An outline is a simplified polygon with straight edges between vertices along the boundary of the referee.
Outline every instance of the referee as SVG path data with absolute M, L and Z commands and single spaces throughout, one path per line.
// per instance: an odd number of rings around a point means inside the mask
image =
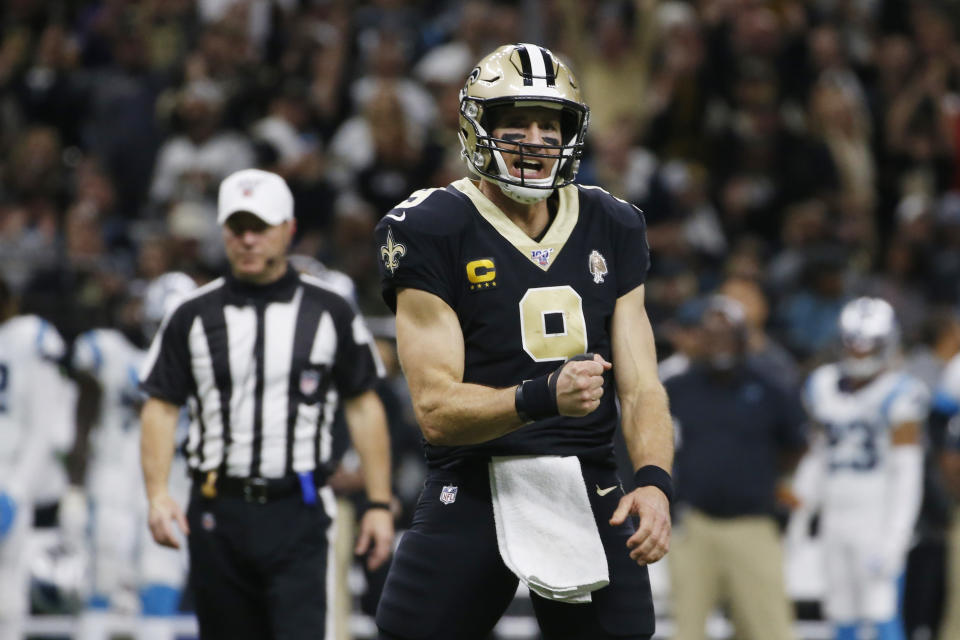
M 141 458 L 149 506 L 149 528 L 157 543 L 179 548 L 181 533 L 187 535 L 197 616 L 201 639 L 312 639 L 333 637 L 333 576 L 331 535 L 335 501 L 326 480 L 331 464 L 331 424 L 341 397 L 354 446 L 362 460 L 369 506 L 360 524 L 356 553 L 367 553 L 370 568 L 380 566 L 389 556 L 394 534 L 390 510 L 389 445 L 384 410 L 373 388 L 382 371 L 371 334 L 347 301 L 310 276 L 300 274 L 287 264 L 286 253 L 295 231 L 292 194 L 280 176 L 250 168 L 230 175 L 220 185 L 218 211 L 230 272 L 193 293 L 165 318 L 141 369 L 142 387 L 149 396 L 142 410 Z M 191 418 L 186 450 L 193 481 L 187 516 L 167 491 L 180 406 L 187 405 Z

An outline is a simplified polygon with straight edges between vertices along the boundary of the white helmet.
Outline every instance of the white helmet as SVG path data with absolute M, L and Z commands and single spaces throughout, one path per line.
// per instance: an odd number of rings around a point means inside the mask
M 189 276 L 182 272 L 169 272 L 157 277 L 148 283 L 144 293 L 142 320 L 142 328 L 146 339 L 151 340 L 163 319 L 169 312 L 183 300 L 185 296 L 197 288 L 195 281 Z
M 29 594 L 32 607 L 40 612 L 48 614 L 75 614 L 81 610 L 90 596 L 91 570 L 89 554 L 80 546 L 73 544 L 66 544 L 56 535 L 48 538 L 44 537 L 37 541 L 37 547 L 31 556 L 29 568 L 30 574 Z
M 355 283 L 349 276 L 342 272 L 328 267 L 318 260 L 310 256 L 299 254 L 293 254 L 288 257 L 288 261 L 296 271 L 313 277 L 321 281 L 335 292 L 355 305 L 357 304 L 357 295 Z
M 570 69 L 546 48 L 530 44 L 503 45 L 479 61 L 468 77 L 460 95 L 460 139 L 463 157 L 471 171 L 495 182 L 508 197 L 523 204 L 531 204 L 549 197 L 556 188 L 572 182 L 578 169 L 589 119 L 589 110 L 582 100 L 579 87 Z M 544 107 L 559 110 L 561 125 L 562 144 L 530 144 L 493 138 L 491 133 L 490 110 L 499 106 L 524 107 Z M 534 179 L 511 176 L 497 143 L 515 146 L 520 157 L 557 159 L 550 176 Z
M 844 353 L 840 365 L 844 375 L 857 379 L 870 378 L 890 367 L 898 351 L 900 339 L 900 329 L 894 310 L 888 302 L 879 298 L 861 297 L 847 303 L 841 312 L 839 320 L 839 330 Z

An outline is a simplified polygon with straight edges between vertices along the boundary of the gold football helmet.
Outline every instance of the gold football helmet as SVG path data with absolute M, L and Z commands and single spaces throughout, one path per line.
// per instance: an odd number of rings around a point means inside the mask
M 460 138 L 463 156 L 472 172 L 496 182 L 507 196 L 521 203 L 529 204 L 545 199 L 557 188 L 572 182 L 578 170 L 589 119 L 589 110 L 582 100 L 579 87 L 570 69 L 547 49 L 536 45 L 522 43 L 502 46 L 482 59 L 472 71 L 460 93 Z M 531 106 L 560 110 L 561 145 L 533 144 L 492 138 L 491 110 L 502 106 L 518 107 Z M 510 145 L 510 152 L 529 158 L 559 158 L 548 177 L 533 179 L 510 175 L 497 143 Z

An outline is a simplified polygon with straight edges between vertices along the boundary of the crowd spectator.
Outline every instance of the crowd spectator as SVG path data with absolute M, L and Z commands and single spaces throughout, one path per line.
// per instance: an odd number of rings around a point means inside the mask
M 916 298 L 947 304 L 957 301 L 952 199 L 943 197 L 959 184 L 954 167 L 956 47 L 951 10 L 920 2 L 882 2 L 856 11 L 792 1 L 773 7 L 747 2 L 620 1 L 583 3 L 489 0 L 395 3 L 196 2 L 67 4 L 60 12 L 19 2 L 3 10 L 2 98 L 3 242 L 29 254 L 29 262 L 4 273 L 18 291 L 48 266 L 75 196 L 77 167 L 93 159 L 114 191 L 112 206 L 99 215 L 126 221 L 115 226 L 122 250 L 140 251 L 139 220 L 166 220 L 201 254 L 211 241 L 182 204 L 210 206 L 210 184 L 234 169 L 256 165 L 283 173 L 297 194 L 300 235 L 326 259 L 337 217 L 333 203 L 347 192 L 382 212 L 411 190 L 445 184 L 464 171 L 455 154 L 441 152 L 456 134 L 456 122 L 446 116 L 472 59 L 497 39 L 539 38 L 575 65 L 587 96 L 600 94 L 591 115 L 592 140 L 581 175 L 644 208 L 651 224 L 651 242 L 692 266 L 701 290 L 718 285 L 725 256 L 746 233 L 759 238 L 774 332 L 803 361 L 827 343 L 794 334 L 791 308 L 824 293 L 809 251 L 829 242 L 845 247 L 852 257 L 835 271 L 846 284 L 865 278 L 874 284 L 907 292 L 896 309 L 925 308 Z M 916 202 L 927 202 L 934 235 L 905 243 L 899 233 Z

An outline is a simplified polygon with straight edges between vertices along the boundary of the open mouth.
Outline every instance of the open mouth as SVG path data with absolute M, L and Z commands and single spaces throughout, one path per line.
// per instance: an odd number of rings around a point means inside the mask
M 516 177 L 527 180 L 547 177 L 547 173 L 543 162 L 535 159 L 522 159 L 517 158 L 510 166 L 510 174 Z

